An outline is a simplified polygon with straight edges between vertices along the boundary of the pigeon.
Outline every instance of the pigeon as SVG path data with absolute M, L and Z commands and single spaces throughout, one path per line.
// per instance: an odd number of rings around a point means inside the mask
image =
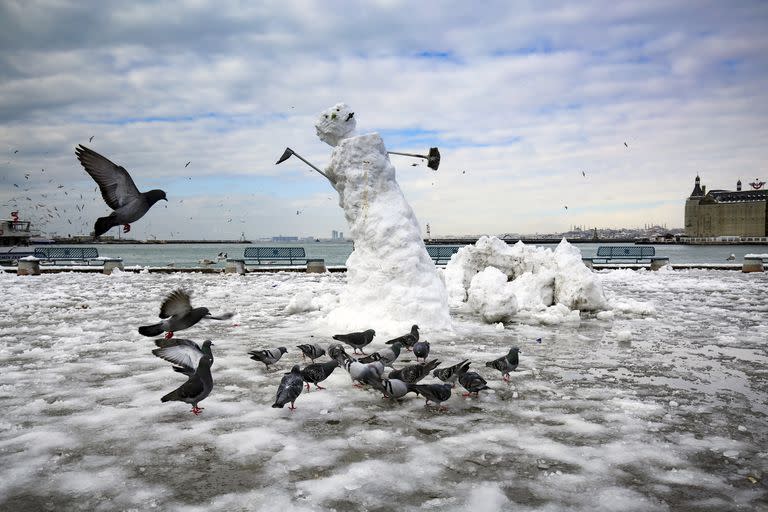
M 414 364 L 406 366 L 398 370 L 391 371 L 388 376 L 389 379 L 398 379 L 408 383 L 417 383 L 425 377 L 441 363 L 437 360 L 431 360 L 433 361 Z
M 154 341 L 159 348 L 152 350 L 153 355 L 172 363 L 174 371 L 190 376 L 196 371 L 200 360 L 204 357 L 209 358 L 212 366 L 214 359 L 210 346 L 215 345 L 209 340 L 204 341 L 202 347 L 190 340 L 177 338 L 171 340 L 159 339 Z
M 450 398 L 452 385 L 445 383 L 441 384 L 407 384 L 409 391 L 412 391 L 423 396 L 426 401 L 425 406 L 428 406 L 430 401 L 438 405 Z
M 448 383 L 454 386 L 457 380 L 463 373 L 467 372 L 471 363 L 469 360 L 465 360 L 450 367 L 433 370 L 433 376 L 444 382 Z
M 218 316 L 211 315 L 208 308 L 202 307 L 196 308 L 192 308 L 190 300 L 191 293 L 181 289 L 177 289 L 170 293 L 162 303 L 159 317 L 165 320 L 156 324 L 139 327 L 138 332 L 145 336 L 157 336 L 163 332 L 167 332 L 165 338 L 169 339 L 173 337 L 173 333 L 190 327 L 198 323 L 201 319 L 222 320 L 226 320 L 233 317 L 235 313 L 228 313 Z
M 413 349 L 413 353 L 416 357 L 416 360 L 423 359 L 421 360 L 425 361 L 429 354 L 430 350 L 430 346 L 429 342 L 425 341 L 419 341 L 414 344 Z
M 284 347 L 279 347 L 275 349 L 259 350 L 250 351 L 251 359 L 257 361 L 264 363 L 266 368 L 268 369 L 270 365 L 274 364 L 279 361 L 283 354 L 287 352 L 287 349 Z
M 176 401 L 181 401 L 193 405 L 191 412 L 198 416 L 204 408 L 198 408 L 198 403 L 207 397 L 210 393 L 213 387 L 213 381 L 210 369 L 212 362 L 208 357 L 202 357 L 198 364 L 197 370 L 190 376 L 186 382 L 173 391 L 167 394 L 161 398 L 161 402 Z
M 319 358 L 326 354 L 325 350 L 317 344 L 303 344 L 296 347 L 301 350 L 303 359 L 309 357 L 314 364 L 315 359 Z
M 408 383 L 398 379 L 390 378 L 384 380 L 381 384 L 381 390 L 386 398 L 395 399 L 403 397 L 410 391 L 408 388 Z
M 307 393 L 310 389 L 310 383 L 315 384 L 317 389 L 325 389 L 318 384 L 328 378 L 339 365 L 337 361 L 333 360 L 333 361 L 321 363 L 314 363 L 307 366 L 301 370 L 301 376 L 307 387 Z
M 459 378 L 459 383 L 468 391 L 462 396 L 469 396 L 473 393 L 477 396 L 480 391 L 490 389 L 487 385 L 486 380 L 476 372 L 472 371 L 469 371 L 462 374 Z
M 342 366 L 346 360 L 353 359 L 345 351 L 342 345 L 337 343 L 329 345 L 328 354 L 331 359 L 336 360 Z
M 344 362 L 344 366 L 353 381 L 359 384 L 355 384 L 357 387 L 360 384 L 367 384 L 376 386 L 381 384 L 381 375 L 378 367 L 365 364 L 351 358 Z
M 124 167 L 118 166 L 103 156 L 80 144 L 75 151 L 77 157 L 87 173 L 92 177 L 97 184 L 106 203 L 113 211 L 109 216 L 97 218 L 94 229 L 94 237 L 97 238 L 115 226 L 123 225 L 125 234 L 130 231 L 130 223 L 137 221 L 142 218 L 153 205 L 160 200 L 167 200 L 165 191 L 156 189 L 145 192 L 139 192 L 131 177 Z
M 278 388 L 275 403 L 271 406 L 274 408 L 283 408 L 286 403 L 290 402 L 289 410 L 295 410 L 294 402 L 301 393 L 303 389 L 303 380 L 299 365 L 294 365 L 291 371 L 283 376 Z
M 376 352 L 366 357 L 359 359 L 360 363 L 368 363 L 378 361 L 382 362 L 386 366 L 391 366 L 394 361 L 399 357 L 400 351 L 403 345 L 399 342 L 395 342 L 391 348 L 389 347 Z
M 375 335 L 375 330 L 369 329 L 364 331 L 345 334 L 339 334 L 333 335 L 333 339 L 347 344 L 353 347 L 353 353 L 357 353 L 358 349 L 363 354 L 365 354 L 363 350 L 364 347 L 371 343 Z
M 416 325 L 412 325 L 410 333 L 390 340 L 385 343 L 391 345 L 396 342 L 400 342 L 405 346 L 407 350 L 411 350 L 413 346 L 419 339 L 419 327 Z
M 519 363 L 519 359 L 518 355 L 519 351 L 519 347 L 514 347 L 509 350 L 508 354 L 492 361 L 484 363 L 486 367 L 490 367 L 502 372 L 504 381 L 509 382 L 509 373 L 515 370 Z

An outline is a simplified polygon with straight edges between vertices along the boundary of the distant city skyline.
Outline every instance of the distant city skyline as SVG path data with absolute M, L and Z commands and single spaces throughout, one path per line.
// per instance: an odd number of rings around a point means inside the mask
M 432 237 L 476 233 L 557 233 L 576 225 L 598 227 L 661 224 L 682 228 L 685 203 L 697 174 L 711 188 L 735 189 L 736 181 L 766 180 L 768 155 L 768 4 L 756 1 L 733 4 L 711 1 L 621 3 L 605 2 L 526 4 L 487 2 L 482 8 L 463 2 L 266 2 L 254 5 L 224 2 L 198 2 L 188 5 L 136 2 L 126 6 L 100 2 L 52 3 L 33 1 L 0 3 L 0 218 L 16 211 L 46 233 L 85 235 L 108 209 L 74 156 L 74 146 L 82 143 L 130 170 L 140 190 L 163 188 L 170 202 L 155 206 L 128 234 L 135 239 L 263 238 L 285 233 L 303 237 L 348 230 L 334 189 L 298 159 L 274 165 L 287 145 L 321 168 L 327 164 L 332 150 L 315 137 L 316 114 L 339 100 L 355 109 L 359 133 L 379 131 L 389 150 L 423 153 L 435 145 L 443 155 L 439 170 L 433 172 L 420 160 L 392 155 L 398 180 L 422 227 L 430 224 Z

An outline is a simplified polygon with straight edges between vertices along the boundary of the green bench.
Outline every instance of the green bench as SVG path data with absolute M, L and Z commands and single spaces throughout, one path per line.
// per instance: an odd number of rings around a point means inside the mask
M 433 260 L 435 264 L 447 264 L 450 260 L 453 254 L 457 253 L 460 247 L 461 246 L 437 245 L 427 245 L 426 247 L 429 255 Z

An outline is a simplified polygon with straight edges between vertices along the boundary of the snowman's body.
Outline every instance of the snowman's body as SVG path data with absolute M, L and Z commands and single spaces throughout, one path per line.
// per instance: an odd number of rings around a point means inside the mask
M 347 285 L 340 299 L 340 307 L 330 313 L 328 320 L 332 325 L 351 329 L 371 327 L 383 331 L 407 330 L 413 324 L 432 329 L 450 329 L 450 318 L 446 288 L 425 248 L 417 220 L 396 180 L 395 169 L 390 162 L 382 138 L 376 133 L 350 137 L 355 125 L 353 116 L 346 105 L 340 104 L 322 113 L 316 126 L 320 138 L 335 147 L 329 164 L 325 171 L 338 193 L 354 243 L 354 249 L 347 261 Z

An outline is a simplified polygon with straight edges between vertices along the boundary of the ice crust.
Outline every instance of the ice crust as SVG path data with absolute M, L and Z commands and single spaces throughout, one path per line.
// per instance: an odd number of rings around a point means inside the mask
M 347 260 L 347 285 L 336 306 L 326 317 L 327 324 L 339 330 L 354 331 L 366 330 L 374 323 L 390 331 L 407 330 L 414 324 L 427 328 L 444 330 L 451 328 L 447 291 L 424 245 L 418 221 L 397 183 L 395 169 L 389 160 L 383 140 L 375 133 L 352 137 L 354 117 L 350 118 L 351 109 L 344 104 L 338 104 L 321 113 L 316 124 L 317 136 L 334 147 L 330 162 L 325 171 L 339 195 L 339 205 L 343 210 L 355 248 Z
M 508 321 L 516 317 L 521 320 L 545 323 L 572 322 L 579 320 L 579 311 L 601 311 L 609 308 L 600 282 L 596 275 L 582 263 L 580 250 L 563 239 L 555 250 L 518 243 L 511 246 L 496 237 L 483 236 L 475 244 L 462 247 L 451 259 L 443 272 L 449 295 L 449 302 L 452 307 L 460 307 L 464 302 L 486 322 Z
M 372 510 L 582 511 L 761 510 L 768 498 L 764 484 L 768 470 L 768 394 L 766 334 L 768 330 L 768 275 L 713 270 L 669 272 L 606 271 L 595 274 L 609 303 L 629 303 L 640 298 L 652 307 L 604 310 L 611 315 L 584 316 L 578 324 L 510 323 L 501 331 L 461 307 L 453 309 L 454 333 L 422 329 L 422 336 L 431 342 L 431 355 L 450 365 L 467 358 L 493 389 L 476 399 L 463 399 L 457 387 L 444 412 L 424 407 L 424 400 L 411 395 L 400 404 L 390 403 L 373 392 L 352 387 L 348 376 L 338 369 L 324 384 L 328 390 L 300 394 L 296 411 L 270 408 L 281 376 L 294 364 L 306 364 L 295 345 L 316 342 L 327 348 L 334 331 L 316 327 L 346 286 L 346 275 L 285 273 L 238 275 L 122 273 L 118 275 L 66 273 L 31 276 L 5 275 L 1 282 L 7 307 L 0 309 L 0 468 L 0 510 L 165 510 L 174 512 Z M 136 327 L 156 318 L 161 297 L 177 286 L 193 290 L 193 302 L 217 311 L 237 311 L 231 322 L 203 322 L 176 335 L 198 341 L 213 339 L 216 359 L 212 369 L 215 387 L 198 418 L 182 403 L 161 403 L 159 398 L 185 379 L 152 354 L 153 340 L 138 335 Z M 521 346 L 521 363 L 508 385 L 482 363 L 504 354 L 511 345 Z M 276 371 L 266 371 L 246 355 L 251 349 L 287 346 Z M 305 311 L 285 311 L 300 292 Z M 404 352 L 396 366 L 413 362 L 413 355 Z M 381 334 L 368 349 L 385 348 Z

